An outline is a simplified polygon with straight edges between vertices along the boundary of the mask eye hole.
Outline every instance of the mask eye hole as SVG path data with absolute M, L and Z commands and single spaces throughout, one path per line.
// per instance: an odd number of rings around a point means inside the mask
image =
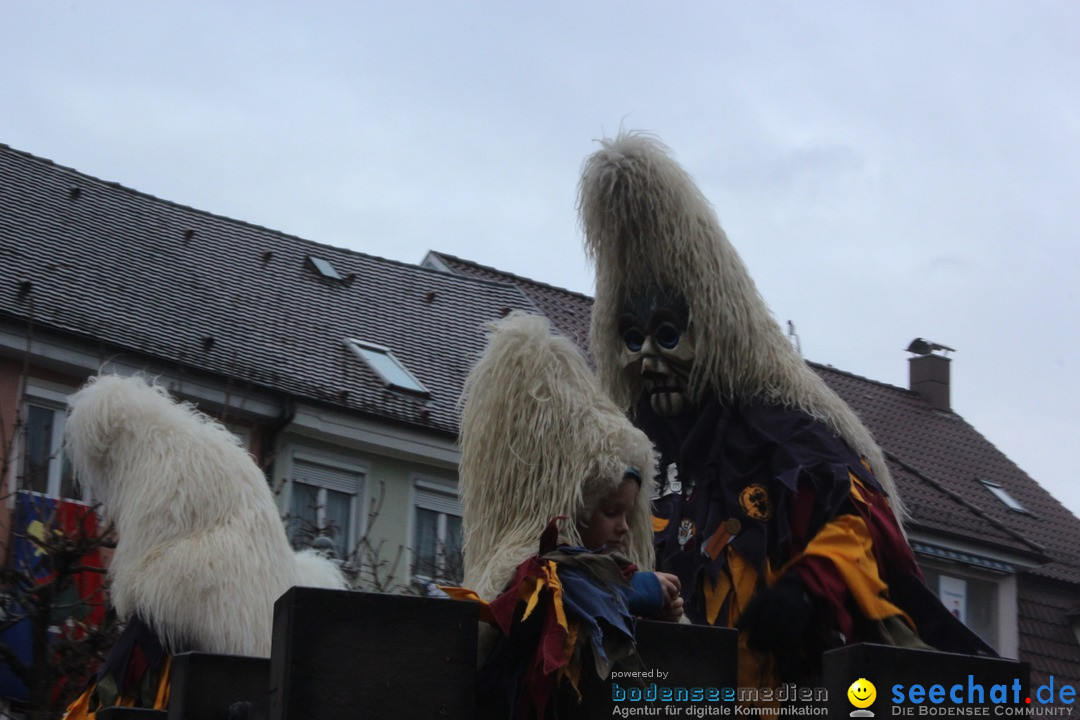
M 660 347 L 670 350 L 675 348 L 679 343 L 681 336 L 679 329 L 670 323 L 663 323 L 657 329 L 655 333 L 656 342 Z
M 643 347 L 645 340 L 644 332 L 637 328 L 630 328 L 623 333 L 623 340 L 627 348 L 632 352 L 639 352 Z

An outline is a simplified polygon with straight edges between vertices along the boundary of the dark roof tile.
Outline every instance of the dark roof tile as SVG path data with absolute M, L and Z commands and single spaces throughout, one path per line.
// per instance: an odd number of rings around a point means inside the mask
M 590 319 L 592 310 L 592 298 L 582 294 L 502 271 L 440 252 L 432 252 L 445 266 L 455 273 L 464 276 L 515 284 L 551 322 L 554 328 L 587 351 Z
M 1031 579 L 1018 585 L 1018 606 L 1021 656 L 1032 663 L 1032 685 L 1037 686 L 1049 682 L 1049 676 L 1054 675 L 1056 684 L 1080 685 L 1080 643 L 1071 628 L 1068 618 L 1069 613 L 1080 611 L 1080 595 L 1074 587 Z
M 914 520 L 946 533 L 957 529 L 978 534 L 981 539 L 993 541 L 1001 528 L 1022 545 L 1044 548 L 1052 561 L 1031 572 L 1051 578 L 1080 583 L 1080 520 L 955 412 L 935 411 L 915 392 L 863 378 L 828 367 L 814 366 L 826 381 L 862 418 L 886 452 L 941 486 L 947 492 L 930 494 L 913 482 L 914 473 L 898 473 L 898 483 L 905 498 L 922 510 L 913 514 Z M 978 481 L 985 480 L 1001 485 L 1030 512 L 1022 513 L 1009 509 Z M 966 515 L 974 514 L 982 520 L 982 532 L 970 528 Z M 962 505 L 969 509 L 966 514 L 957 514 L 955 497 L 962 499 Z

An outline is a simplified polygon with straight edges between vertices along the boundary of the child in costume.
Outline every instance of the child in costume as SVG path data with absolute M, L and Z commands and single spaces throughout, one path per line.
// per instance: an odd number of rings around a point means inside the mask
M 580 186 L 579 204 L 587 252 L 596 265 L 596 294 L 591 325 L 591 347 L 602 386 L 654 441 L 662 457 L 655 513 L 657 566 L 680 577 L 688 618 L 697 623 L 740 627 L 740 686 L 758 687 L 814 677 L 824 649 L 864 641 L 974 653 L 993 652 L 945 610 L 925 584 L 899 523 L 903 512 L 882 453 L 861 421 L 806 363 L 781 331 L 702 193 L 661 143 L 645 134 L 622 133 L 587 159 Z
M 636 470 L 628 469 L 618 487 L 610 494 L 601 498 L 595 507 L 577 521 L 578 529 L 584 549 L 595 554 L 618 553 L 629 530 L 627 516 L 636 504 L 641 488 L 641 477 Z M 631 576 L 627 604 L 633 615 L 677 621 L 682 615 L 682 600 L 677 576 L 669 573 L 649 572 L 636 572 Z
M 497 706 L 487 712 L 516 717 L 544 717 L 559 689 L 578 688 L 583 671 L 605 678 L 613 666 L 635 667 L 634 624 L 638 615 L 678 618 L 682 607 L 675 576 L 654 573 L 649 502 L 656 467 L 651 444 L 601 392 L 583 356 L 569 340 L 551 334 L 546 318 L 516 313 L 492 325 L 489 346 L 467 379 L 461 429 L 460 487 L 464 530 L 464 586 L 471 590 L 447 589 L 454 596 L 484 601 L 482 616 L 494 628 L 483 634 L 479 699 Z

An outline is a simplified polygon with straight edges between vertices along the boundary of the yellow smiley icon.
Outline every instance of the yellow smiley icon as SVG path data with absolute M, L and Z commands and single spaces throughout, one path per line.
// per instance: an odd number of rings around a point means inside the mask
M 849 688 L 847 694 L 849 700 L 854 707 L 864 709 L 873 704 L 876 698 L 876 688 L 872 683 L 864 678 L 860 678 L 853 683 Z

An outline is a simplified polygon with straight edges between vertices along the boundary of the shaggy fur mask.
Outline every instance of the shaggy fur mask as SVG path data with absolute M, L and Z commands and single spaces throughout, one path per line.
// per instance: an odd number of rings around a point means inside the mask
M 586 160 L 579 188 L 579 209 L 587 254 L 596 266 L 596 293 L 591 326 L 591 347 L 601 382 L 622 409 L 634 409 L 643 390 L 640 374 L 626 373 L 620 361 L 623 343 L 619 327 L 620 313 L 635 299 L 659 287 L 677 295 L 685 302 L 696 353 L 689 379 L 689 393 L 696 403 L 714 392 L 727 403 L 757 399 L 800 409 L 825 422 L 858 453 L 867 458 L 899 517 L 904 513 L 879 447 L 857 416 L 806 363 L 785 336 L 720 225 L 714 211 L 689 174 L 673 159 L 670 150 L 655 138 L 644 133 L 626 132 L 600 142 L 601 148 Z
M 622 551 L 644 571 L 653 568 L 650 500 L 652 496 L 655 460 L 651 443 L 602 392 L 580 351 L 567 339 L 552 335 L 546 318 L 517 313 L 491 325 L 489 347 L 471 371 L 466 384 L 461 429 L 460 487 L 464 529 L 464 585 L 490 601 L 512 580 L 516 567 L 537 552 L 541 532 L 552 519 L 562 515 L 560 543 L 581 545 L 577 523 L 622 482 L 626 468 L 635 468 L 644 479 L 628 524 L 631 528 Z
M 118 544 L 109 566 L 110 598 L 122 620 L 137 614 L 152 628 L 170 652 L 196 651 L 269 657 L 274 601 L 293 585 L 344 589 L 346 582 L 335 564 L 311 551 L 296 553 L 290 547 L 271 491 L 261 470 L 228 429 L 188 405 L 174 402 L 164 391 L 140 378 L 103 376 L 93 379 L 69 400 L 70 414 L 65 427 L 66 451 L 80 483 L 88 487 L 116 528 Z

